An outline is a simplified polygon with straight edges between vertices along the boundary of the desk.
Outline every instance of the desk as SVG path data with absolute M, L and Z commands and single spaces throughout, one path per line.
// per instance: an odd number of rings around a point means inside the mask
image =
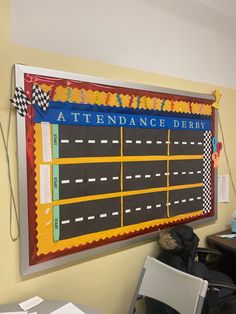
M 236 237 L 231 239 L 221 238 L 218 236 L 221 234 L 231 234 L 231 230 L 229 229 L 221 232 L 220 232 L 207 236 L 207 242 L 209 246 L 219 250 L 222 254 L 222 258 L 220 262 L 220 270 L 229 275 L 234 281 L 236 284 Z
M 27 311 L 30 312 L 37 312 L 37 314 L 48 314 L 53 311 L 68 303 L 69 302 L 64 301 L 60 301 L 44 300 L 42 303 L 34 307 L 30 310 Z M 1 312 L 18 311 L 23 311 L 19 306 L 18 304 L 7 304 L 3 305 L 0 305 L 0 314 Z M 72 303 L 87 314 L 105 314 L 97 310 L 92 309 L 84 305 L 75 303 L 72 302 Z

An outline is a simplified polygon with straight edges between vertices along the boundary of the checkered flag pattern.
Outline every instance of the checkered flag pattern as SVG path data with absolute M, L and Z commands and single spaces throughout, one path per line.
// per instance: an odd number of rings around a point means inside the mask
M 204 131 L 204 145 L 203 164 L 203 185 L 204 183 L 203 192 L 203 212 L 208 214 L 211 210 L 211 156 L 212 152 L 211 141 L 211 133 L 210 131 L 206 131 L 205 133 Z
M 23 117 L 26 116 L 27 110 L 27 108 L 30 103 L 30 102 L 24 91 L 21 87 L 17 87 L 15 88 L 14 97 L 11 99 L 10 100 L 11 102 L 14 107 L 16 107 L 17 112 Z
M 50 92 L 44 92 L 41 88 L 41 87 L 36 84 L 34 84 L 32 90 L 32 104 L 34 105 L 36 104 L 44 110 L 42 111 L 46 111 L 49 104 Z

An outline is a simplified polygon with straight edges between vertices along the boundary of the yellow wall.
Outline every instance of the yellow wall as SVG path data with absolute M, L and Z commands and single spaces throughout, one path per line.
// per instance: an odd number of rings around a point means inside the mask
M 1 254 L 0 263 L 0 303 L 19 301 L 35 295 L 45 298 L 58 299 L 67 299 L 87 304 L 100 309 L 109 314 L 126 314 L 141 266 L 147 254 L 156 254 L 157 248 L 155 242 L 144 243 L 124 250 L 89 260 L 67 267 L 52 271 L 25 279 L 20 276 L 19 267 L 19 242 L 11 242 L 9 234 L 9 190 L 5 154 L 1 140 L 0 151 L 0 171 L 1 177 L 0 200 L 0 250 Z M 171 88 L 181 89 L 198 92 L 209 93 L 216 88 L 215 86 L 173 78 L 145 72 L 65 56 L 57 54 L 53 54 L 14 45 L 10 39 L 8 0 L 1 0 L 0 9 L 0 81 L 1 85 L 0 100 L 0 119 L 6 135 L 9 106 L 9 98 L 11 94 L 11 76 L 12 68 L 15 63 L 21 63 L 29 65 L 104 77 L 120 80 L 143 83 Z M 236 90 L 220 88 L 222 93 L 221 108 L 220 113 L 230 160 L 236 160 L 236 151 L 232 135 L 235 134 L 236 126 L 234 121 Z M 226 228 L 230 221 L 231 210 L 236 209 L 236 200 L 231 189 L 231 203 L 219 206 L 219 217 L 217 222 L 197 228 L 196 230 L 203 244 L 206 235 Z M 12 126 L 10 136 L 10 158 L 14 191 L 17 196 L 17 179 L 16 135 L 14 108 L 12 110 Z M 224 152 L 220 161 L 220 174 L 228 174 Z M 232 164 L 232 172 L 236 175 L 236 164 Z

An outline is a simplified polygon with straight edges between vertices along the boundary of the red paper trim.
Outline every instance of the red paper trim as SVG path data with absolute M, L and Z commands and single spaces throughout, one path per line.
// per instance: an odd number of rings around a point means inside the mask
M 55 258 L 83 251 L 97 247 L 120 241 L 156 231 L 163 228 L 169 227 L 178 223 L 186 223 L 194 220 L 191 218 L 182 219 L 177 222 L 160 225 L 114 237 L 108 238 L 104 240 L 97 241 L 76 247 L 55 252 L 51 252 L 47 254 L 37 255 L 37 239 L 36 206 L 35 204 L 36 200 L 35 196 L 36 192 L 35 186 L 36 184 L 35 179 L 36 173 L 35 173 L 34 124 L 33 120 L 34 114 L 34 110 L 32 106 L 29 106 L 27 115 L 25 120 L 26 126 L 26 144 L 27 166 L 28 210 L 29 245 L 29 264 L 33 265 L 51 260 Z M 104 91 L 104 85 L 61 79 L 45 77 L 39 75 L 25 74 L 25 91 L 29 99 L 31 99 L 31 92 L 33 83 L 42 84 L 54 85 L 54 88 L 58 86 L 64 86 L 77 87 L 94 90 Z M 146 95 L 146 96 L 163 98 L 175 100 L 183 100 L 208 104 L 212 104 L 214 101 L 199 98 L 167 94 L 154 92 L 144 91 L 133 89 L 107 86 L 110 92 L 117 92 L 125 94 L 130 93 L 136 96 L 141 96 Z M 212 211 L 207 214 L 203 214 L 193 219 L 198 220 L 204 217 L 210 217 L 214 215 L 214 207 L 213 209 L 214 201 L 214 169 L 212 168 L 212 182 L 211 186 L 212 192 Z M 214 137 L 214 128 L 215 118 L 213 114 L 212 121 L 212 133 Z

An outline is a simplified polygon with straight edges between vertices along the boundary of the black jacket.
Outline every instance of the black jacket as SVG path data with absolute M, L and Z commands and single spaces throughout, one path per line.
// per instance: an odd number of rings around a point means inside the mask
M 186 225 L 180 225 L 169 229 L 161 230 L 158 236 L 158 243 L 162 249 L 161 253 L 157 257 L 157 259 L 175 268 L 185 272 L 202 278 L 207 280 L 209 279 L 209 275 L 207 267 L 203 264 L 195 261 L 199 239 L 195 233 L 193 232 L 192 228 Z M 148 298 L 146 300 L 146 314 L 174 314 L 178 313 L 178 312 L 158 301 Z M 202 313 L 207 314 L 207 306 L 205 305 Z

